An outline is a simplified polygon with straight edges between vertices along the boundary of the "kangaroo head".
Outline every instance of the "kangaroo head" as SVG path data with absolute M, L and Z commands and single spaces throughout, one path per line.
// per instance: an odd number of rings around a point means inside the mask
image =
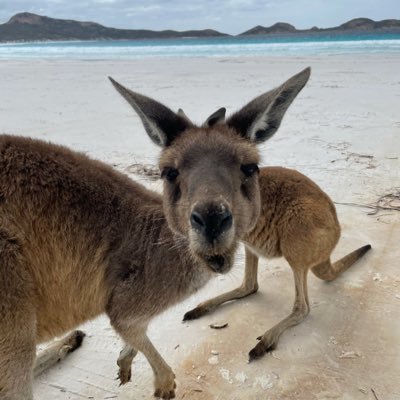
M 216 272 L 225 272 L 230 269 L 238 240 L 256 224 L 261 208 L 258 175 L 259 154 L 256 145 L 270 139 L 277 130 L 288 107 L 306 83 L 310 75 L 310 69 L 307 68 L 278 87 L 257 97 L 225 120 L 225 109 L 222 108 L 210 116 L 202 126 L 195 126 L 181 109 L 176 113 L 158 102 L 128 89 L 111 78 L 113 85 L 139 115 L 149 137 L 162 148 L 159 165 L 164 184 L 163 206 L 168 223 L 171 229 L 188 240 L 190 252 Z

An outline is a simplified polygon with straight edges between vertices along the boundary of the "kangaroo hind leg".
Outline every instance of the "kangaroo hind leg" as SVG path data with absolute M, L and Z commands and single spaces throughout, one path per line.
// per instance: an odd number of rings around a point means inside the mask
M 307 283 L 307 278 L 308 268 L 295 267 L 291 265 L 293 273 L 295 285 L 295 300 L 291 314 L 282 320 L 266 332 L 262 336 L 258 337 L 259 343 L 249 352 L 249 361 L 262 357 L 266 353 L 272 351 L 276 348 L 280 337 L 288 328 L 296 325 L 303 321 L 305 317 L 309 314 L 310 309 L 309 305 Z
M 121 351 L 117 361 L 117 364 L 119 368 L 118 377 L 120 381 L 120 385 L 126 384 L 126 383 L 131 381 L 131 377 L 132 371 L 131 373 L 133 359 L 137 355 L 138 351 L 129 345 L 125 345 Z

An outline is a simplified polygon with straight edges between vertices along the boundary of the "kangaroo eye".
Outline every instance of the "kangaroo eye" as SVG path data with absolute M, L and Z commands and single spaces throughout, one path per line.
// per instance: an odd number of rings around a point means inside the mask
M 176 169 L 171 167 L 168 167 L 164 168 L 161 174 L 162 179 L 164 176 L 168 181 L 173 182 L 178 177 L 179 173 L 180 172 Z
M 258 173 L 259 171 L 258 165 L 253 163 L 254 164 L 246 164 L 241 166 L 241 170 L 245 175 L 245 176 L 249 177 L 253 175 L 254 173 Z

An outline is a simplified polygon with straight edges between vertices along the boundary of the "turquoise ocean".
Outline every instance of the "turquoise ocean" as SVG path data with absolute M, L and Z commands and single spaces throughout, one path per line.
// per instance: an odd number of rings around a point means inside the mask
M 6 43 L 0 44 L 0 59 L 19 58 L 65 58 L 88 59 L 119 59 L 153 57 L 213 57 L 258 56 L 301 56 L 351 54 L 364 53 L 364 54 L 385 53 L 400 54 L 400 33 L 371 34 L 356 35 L 332 34 L 289 36 L 226 37 L 202 39 L 196 38 L 149 40 L 127 40 L 113 41 L 109 40 L 89 41 L 70 41 L 23 43 Z

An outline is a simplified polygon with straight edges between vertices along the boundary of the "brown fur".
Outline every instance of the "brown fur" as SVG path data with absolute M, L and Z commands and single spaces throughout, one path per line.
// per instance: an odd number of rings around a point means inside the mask
M 310 268 L 322 280 L 333 280 L 362 256 L 372 246 L 368 245 L 356 250 L 332 265 L 330 260 L 330 256 L 340 237 L 340 228 L 334 205 L 328 196 L 311 180 L 297 171 L 278 167 L 268 167 L 260 169 L 261 214 L 255 227 L 242 238 L 246 248 L 246 263 L 245 276 L 241 287 L 200 304 L 194 309 L 185 314 L 184 319 L 194 319 L 206 314 L 224 302 L 250 295 L 258 290 L 257 275 L 258 256 L 270 258 L 283 256 L 289 263 L 293 271 L 295 283 L 295 301 L 291 315 L 276 325 L 259 338 L 260 342 L 249 354 L 251 360 L 259 357 L 275 348 L 282 333 L 289 327 L 300 323 L 310 312 L 307 288 L 307 273 Z
M 36 344 L 67 332 L 79 324 L 106 311 L 115 329 L 126 341 L 145 353 L 156 370 L 156 389 L 162 397 L 171 396 L 173 391 L 173 375 L 167 364 L 157 372 L 157 355 L 145 335 L 147 324 L 152 317 L 188 295 L 204 284 L 212 274 L 206 265 L 200 265 L 192 259 L 182 238 L 176 239 L 169 229 L 162 211 L 161 196 L 148 190 L 107 166 L 61 147 L 25 138 L 0 136 L 0 191 L 2 200 L 0 209 L 0 399 L 5 400 L 28 399 L 32 397 L 31 388 L 32 368 Z M 150 350 L 142 349 L 145 344 Z

